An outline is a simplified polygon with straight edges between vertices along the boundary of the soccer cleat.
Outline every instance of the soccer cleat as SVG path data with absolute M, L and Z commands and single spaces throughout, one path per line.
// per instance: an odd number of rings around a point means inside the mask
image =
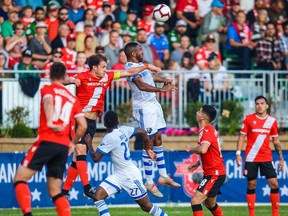
M 90 186 L 90 188 L 84 188 L 84 192 L 83 193 L 84 197 L 93 199 L 93 196 L 96 191 L 95 188 Z
M 62 193 L 67 199 L 68 201 L 70 197 L 69 191 L 67 190 L 62 189 Z
M 162 198 L 163 196 L 163 195 L 158 189 L 155 183 L 151 184 L 148 184 L 146 183 L 144 184 L 148 191 L 154 196 L 158 198 Z
M 164 177 L 160 176 L 158 180 L 158 184 L 172 187 L 179 188 L 181 187 L 181 185 L 173 180 L 172 178 L 168 177 Z

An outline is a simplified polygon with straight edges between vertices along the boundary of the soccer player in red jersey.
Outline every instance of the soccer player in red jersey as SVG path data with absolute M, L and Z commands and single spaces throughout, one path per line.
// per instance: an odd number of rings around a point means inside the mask
M 31 216 L 31 197 L 29 188 L 27 182 L 37 171 L 41 171 L 44 165 L 47 165 L 47 183 L 49 196 L 50 196 L 56 207 L 57 214 L 60 216 L 71 216 L 69 201 L 62 195 L 61 188 L 63 175 L 68 154 L 71 154 L 74 149 L 75 145 L 85 132 L 87 125 L 78 99 L 69 92 L 63 85 L 66 74 L 66 69 L 63 63 L 54 63 L 51 68 L 50 73 L 51 85 L 45 85 L 41 90 L 40 119 L 40 124 L 38 132 L 38 136 L 36 141 L 28 152 L 17 171 L 14 180 L 16 198 L 22 211 L 24 216 Z M 70 131 L 70 121 L 74 118 L 78 125 L 74 138 L 70 141 L 69 133 Z
M 202 182 L 201 182 L 191 200 L 192 210 L 194 216 L 202 216 L 204 215 L 201 204 L 205 200 L 205 206 L 210 210 L 213 215 L 218 216 L 223 216 L 223 213 L 220 207 L 216 202 L 217 195 L 220 191 L 220 187 L 224 184 L 226 176 L 226 172 L 220 146 L 219 137 L 218 133 L 211 123 L 216 117 L 216 111 L 214 107 L 210 105 L 203 105 L 197 113 L 196 118 L 200 129 L 199 134 L 198 144 L 195 148 L 190 145 L 186 145 L 186 151 L 195 153 L 200 155 L 201 161 L 200 160 L 192 164 L 188 167 L 188 171 L 192 172 L 198 168 L 201 164 L 204 171 L 204 176 Z
M 272 137 L 272 141 L 280 160 L 279 163 L 279 171 L 283 171 L 284 165 L 284 160 L 280 143 L 278 136 L 278 126 L 276 119 L 268 114 L 267 111 L 269 107 L 267 99 L 263 96 L 257 96 L 255 99 L 255 103 L 256 113 L 248 115 L 244 119 L 237 145 L 236 158 L 236 162 L 239 167 L 242 163 L 241 150 L 247 135 L 247 143 L 245 153 L 244 175 L 247 177 L 248 185 L 246 196 L 249 213 L 250 216 L 255 216 L 255 206 L 256 196 L 255 192 L 256 186 L 256 181 L 259 168 L 261 176 L 265 176 L 271 188 L 270 195 L 270 199 L 272 206 L 272 216 L 279 216 L 279 205 L 280 201 L 279 188 L 277 178 L 277 176 L 273 162 L 272 153 L 270 146 L 270 137 Z
M 90 71 L 83 72 L 75 75 L 73 79 L 69 78 L 66 83 L 75 83 L 77 87 L 77 99 L 78 97 L 87 122 L 88 128 L 85 134 L 76 146 L 75 153 L 70 167 L 68 168 L 67 177 L 62 190 L 63 194 L 67 195 L 79 173 L 84 190 L 84 195 L 87 197 L 93 198 L 94 188 L 90 186 L 88 176 L 86 160 L 87 148 L 85 138 L 86 134 L 90 134 L 93 139 L 96 131 L 96 118 L 103 114 L 103 109 L 105 94 L 112 81 L 118 79 L 135 75 L 146 69 L 149 69 L 160 73 L 161 69 L 155 66 L 148 64 L 122 71 L 114 72 L 106 72 L 107 62 L 108 61 L 106 57 L 100 54 L 90 56 L 87 60 L 87 64 L 89 65 Z

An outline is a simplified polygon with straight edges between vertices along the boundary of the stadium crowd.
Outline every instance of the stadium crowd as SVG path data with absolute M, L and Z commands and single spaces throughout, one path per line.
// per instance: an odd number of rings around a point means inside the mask
M 250 70 L 255 68 L 266 70 L 275 70 L 288 69 L 288 28 L 287 15 L 288 1 L 282 0 L 165 0 L 158 1 L 122 0 L 72 0 L 68 1 L 58 0 L 33 0 L 1 0 L 0 13 L 1 32 L 0 37 L 0 52 L 4 54 L 5 59 L 0 61 L 0 67 L 4 69 L 38 69 L 49 70 L 53 62 L 63 61 L 69 70 L 86 71 L 84 64 L 86 58 L 96 53 L 104 53 L 109 60 L 108 69 L 123 69 L 126 59 L 122 49 L 125 44 L 131 41 L 136 41 L 141 44 L 144 51 L 145 61 L 156 65 L 163 69 L 200 70 L 210 69 L 215 70 L 225 70 L 221 64 L 226 57 L 241 61 L 238 69 Z M 156 22 L 153 18 L 153 6 L 160 3 L 167 4 L 172 10 L 172 16 L 167 23 Z M 27 49 L 31 50 L 30 55 L 23 51 Z M 47 77 L 47 73 L 40 76 Z

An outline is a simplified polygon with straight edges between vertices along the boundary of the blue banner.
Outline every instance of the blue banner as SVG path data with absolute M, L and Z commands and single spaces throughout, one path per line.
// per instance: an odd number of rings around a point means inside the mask
M 159 186 L 159 190 L 164 194 L 164 198 L 159 199 L 149 195 L 152 202 L 176 202 L 189 202 L 195 191 L 201 181 L 203 171 L 200 167 L 192 173 L 188 172 L 187 168 L 191 163 L 196 161 L 198 157 L 196 154 L 190 154 L 183 151 L 170 151 L 165 152 L 167 171 L 171 177 L 182 185 L 182 188 L 171 188 L 163 186 Z M 246 195 L 247 183 L 246 179 L 242 174 L 242 167 L 237 166 L 235 160 L 235 151 L 224 151 L 223 155 L 227 172 L 228 181 L 221 188 L 222 194 L 218 196 L 218 202 L 246 202 Z M 23 153 L 0 153 L 0 159 L 1 163 L 0 172 L 0 190 L 2 194 L 2 198 L 0 204 L 0 208 L 7 208 L 18 207 L 14 191 L 13 180 L 16 170 L 25 154 Z M 33 207 L 47 207 L 54 206 L 47 193 L 46 178 L 46 170 L 45 169 L 37 173 L 29 182 Z M 106 156 L 98 163 L 94 163 L 89 155 L 87 158 L 88 172 L 91 185 L 97 187 L 107 176 L 112 174 L 113 168 L 110 157 Z M 70 191 L 70 205 L 75 206 L 92 205 L 92 199 L 88 200 L 83 197 L 83 189 L 79 177 L 78 177 Z M 288 168 L 285 161 L 284 172 L 277 172 L 277 176 L 279 183 L 279 189 L 282 203 L 288 202 Z M 259 176 L 257 183 L 257 187 L 256 191 L 257 197 L 257 202 L 265 203 L 269 203 L 270 189 L 266 179 Z M 112 204 L 134 204 L 134 202 L 125 191 L 110 197 L 105 201 Z M 135 151 L 130 153 L 135 163 L 140 169 L 144 176 L 144 170 L 141 159 L 142 151 Z M 158 176 L 157 167 L 155 163 L 154 176 L 154 181 L 157 182 Z M 273 156 L 275 159 L 275 165 L 278 169 L 278 155 L 273 151 Z M 284 158 L 288 158 L 288 151 L 283 151 Z M 71 160 L 70 156 L 66 165 L 68 169 Z

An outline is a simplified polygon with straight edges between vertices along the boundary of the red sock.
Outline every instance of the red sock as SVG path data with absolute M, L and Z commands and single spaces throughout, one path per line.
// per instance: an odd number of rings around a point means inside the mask
M 209 209 L 213 215 L 214 216 L 224 216 L 224 215 L 220 206 L 216 203 L 215 207 L 214 207 L 211 209 Z
M 76 156 L 76 166 L 80 176 L 83 187 L 84 186 L 89 184 L 87 168 L 86 157 L 86 155 L 80 155 Z
M 255 208 L 256 194 L 254 193 L 252 194 L 246 194 L 247 204 L 248 204 L 249 216 L 255 216 Z
M 71 188 L 78 175 L 78 171 L 76 167 L 76 162 L 73 161 L 69 167 L 68 170 L 65 182 L 64 181 L 63 189 L 69 191 Z
M 281 215 L 279 213 L 279 206 L 280 200 L 279 189 L 271 189 L 270 198 L 270 199 L 272 206 L 272 216 L 277 216 Z M 277 193 L 273 193 L 273 190 L 277 190 Z
M 27 184 L 27 182 L 21 181 L 17 181 L 19 182 L 15 182 L 14 186 L 15 188 L 15 192 L 17 201 L 24 215 L 25 214 L 31 212 L 31 197 L 30 190 Z
M 204 215 L 203 211 L 202 206 L 201 204 L 198 204 L 190 206 L 192 207 L 193 215 L 194 216 L 204 216 Z
M 56 205 L 56 211 L 58 215 L 59 216 L 71 216 L 70 207 L 70 205 L 68 201 L 64 195 L 60 194 L 52 198 L 52 202 L 53 200 L 55 207 Z

